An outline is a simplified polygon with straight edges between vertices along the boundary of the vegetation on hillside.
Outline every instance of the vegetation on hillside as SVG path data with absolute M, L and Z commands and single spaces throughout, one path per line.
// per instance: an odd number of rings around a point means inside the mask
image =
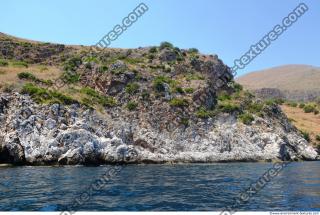
M 94 52 L 89 47 L 68 47 L 51 44 L 42 45 L 25 42 L 17 42 L 12 44 L 15 46 L 14 52 L 23 56 L 24 61 L 18 60 L 13 56 L 4 56 L 11 59 L 0 59 L 0 66 L 16 75 L 16 79 L 10 76 L 10 81 L 15 84 L 10 87 L 6 86 L 8 90 L 16 90 L 29 95 L 37 102 L 46 104 L 59 103 L 66 105 L 77 103 L 90 108 L 100 109 L 102 108 L 111 109 L 116 107 L 124 111 L 140 111 L 156 106 L 161 106 L 163 110 L 167 110 L 175 116 L 183 126 L 189 126 L 192 120 L 206 120 L 221 114 L 230 114 L 238 118 L 239 122 L 248 125 L 252 124 L 257 117 L 265 117 L 265 108 L 274 105 L 283 103 L 283 101 L 277 100 L 260 101 L 255 99 L 253 95 L 247 91 L 239 84 L 235 83 L 230 87 L 223 86 L 214 93 L 206 93 L 215 83 L 207 70 L 215 71 L 211 67 L 222 62 L 212 55 L 207 56 L 200 54 L 198 49 L 192 48 L 186 50 L 175 47 L 171 42 L 163 42 L 158 46 L 131 50 L 119 49 L 105 49 L 98 53 Z M 30 55 L 24 55 L 22 50 L 26 50 L 26 46 L 30 52 Z M 207 99 L 198 99 L 203 96 Z M 292 102 L 292 106 L 298 106 Z

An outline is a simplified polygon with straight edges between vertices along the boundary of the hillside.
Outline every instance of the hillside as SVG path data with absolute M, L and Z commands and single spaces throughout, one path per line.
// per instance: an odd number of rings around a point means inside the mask
M 159 46 L 131 49 L 104 49 L 97 52 L 92 47 L 80 46 L 69 46 L 25 40 L 2 34 L 0 38 L 0 124 L 0 162 L 35 165 L 53 164 L 70 165 L 75 164 L 140 163 L 189 162 L 299 160 L 317 160 L 317 152 L 303 137 L 301 133 L 290 123 L 277 104 L 258 100 L 238 84 L 234 84 L 231 88 L 227 83 L 233 80 L 230 68 L 223 63 L 216 55 L 203 55 L 196 49 L 181 49 L 163 41 Z
M 260 97 L 265 98 L 283 98 L 287 100 L 302 101 L 310 101 L 314 100 L 320 96 L 320 68 L 306 65 L 285 65 L 260 71 L 252 72 L 244 75 L 236 79 L 237 82 L 241 84 L 246 88 L 251 90 L 257 93 Z

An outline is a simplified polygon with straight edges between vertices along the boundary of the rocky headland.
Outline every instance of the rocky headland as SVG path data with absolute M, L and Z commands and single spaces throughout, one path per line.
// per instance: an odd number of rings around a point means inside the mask
M 277 104 L 257 99 L 238 84 L 228 85 L 233 79 L 230 69 L 215 55 L 202 55 L 195 49 L 180 49 L 166 42 L 157 47 L 152 47 L 133 49 L 104 49 L 99 52 L 94 51 L 92 47 L 76 46 L 68 46 L 20 40 L 1 34 L 0 39 L 0 77 L 2 86 L 0 96 L 0 163 L 43 165 L 107 164 L 112 163 L 158 163 L 203 162 L 256 161 L 292 160 L 315 160 L 319 158 L 316 150 L 304 139 L 302 135 L 289 121 Z

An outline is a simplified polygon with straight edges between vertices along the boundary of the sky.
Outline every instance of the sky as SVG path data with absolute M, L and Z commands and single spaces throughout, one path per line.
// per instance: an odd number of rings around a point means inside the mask
M 149 10 L 142 16 L 110 45 L 111 47 L 130 48 L 158 45 L 163 41 L 168 41 L 180 48 L 198 48 L 203 54 L 217 54 L 228 66 L 232 66 L 235 59 L 239 58 L 248 51 L 251 45 L 255 44 L 295 8 L 302 1 L 290 0 L 240 0 L 147 0 L 141 1 L 129 0 L 6 0 L 1 0 L 0 32 L 23 38 L 41 41 L 69 44 L 94 45 L 116 25 L 121 23 L 123 18 L 127 16 L 136 6 L 143 2 L 148 6 Z M 258 70 L 288 64 L 306 64 L 320 67 L 320 0 L 305 0 L 304 3 L 310 8 L 302 17 L 288 29 L 262 53 L 243 69 L 238 71 L 239 75 Z

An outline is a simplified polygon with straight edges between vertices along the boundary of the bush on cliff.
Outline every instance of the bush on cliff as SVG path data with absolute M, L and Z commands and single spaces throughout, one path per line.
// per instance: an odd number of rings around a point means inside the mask
M 198 111 L 196 112 L 196 116 L 199 118 L 205 119 L 207 118 L 214 117 L 216 114 L 216 112 L 211 110 L 208 110 L 204 107 L 200 107 Z
M 309 142 L 310 140 L 310 134 L 308 132 L 304 131 L 301 132 L 305 140 Z
M 306 106 L 305 104 L 304 111 L 305 113 L 309 113 L 314 112 L 315 108 L 313 105 L 309 104 L 307 104 Z
M 101 94 L 93 89 L 89 87 L 83 87 L 85 88 L 81 88 L 80 92 L 88 96 L 86 99 L 83 99 L 84 103 L 89 106 L 97 104 L 107 107 L 111 107 L 115 106 L 117 102 L 116 101 L 113 97 L 105 96 Z
M 56 91 L 52 91 L 42 88 L 41 88 L 30 83 L 24 85 L 21 91 L 21 93 L 25 94 L 29 94 L 34 100 L 40 103 L 58 103 L 68 105 L 75 103 L 77 103 L 77 101 L 68 96 Z
M 160 51 L 161 50 L 165 48 L 172 49 L 174 48 L 173 44 L 172 44 L 169 42 L 165 42 L 167 41 L 161 43 L 159 49 L 160 47 Z
M 8 62 L 6 60 L 0 59 L 0 67 L 8 66 Z
M 138 92 L 140 87 L 139 84 L 135 83 L 129 83 L 126 87 L 125 89 L 126 93 L 130 94 L 131 95 L 132 95 Z
M 240 118 L 241 122 L 247 125 L 251 125 L 251 124 L 254 119 L 255 118 L 251 115 L 253 114 L 248 113 L 244 113 L 244 114 L 239 115 L 239 120 Z
M 187 107 L 189 104 L 188 100 L 179 98 L 174 98 L 170 100 L 169 104 L 174 107 Z
M 17 67 L 23 67 L 28 68 L 28 63 L 27 63 L 23 61 L 13 61 L 12 64 L 12 66 Z
M 129 101 L 126 106 L 126 108 L 130 111 L 136 110 L 137 106 L 138 108 L 138 103 L 137 103 L 133 101 Z
M 231 101 L 224 101 L 220 103 L 219 102 L 218 108 L 223 112 L 228 113 L 232 113 L 238 111 L 240 111 L 240 106 Z
M 20 72 L 22 73 L 18 73 L 18 75 L 17 75 L 19 79 L 23 79 L 30 80 L 34 81 L 38 79 L 34 76 L 34 75 L 29 72 Z

